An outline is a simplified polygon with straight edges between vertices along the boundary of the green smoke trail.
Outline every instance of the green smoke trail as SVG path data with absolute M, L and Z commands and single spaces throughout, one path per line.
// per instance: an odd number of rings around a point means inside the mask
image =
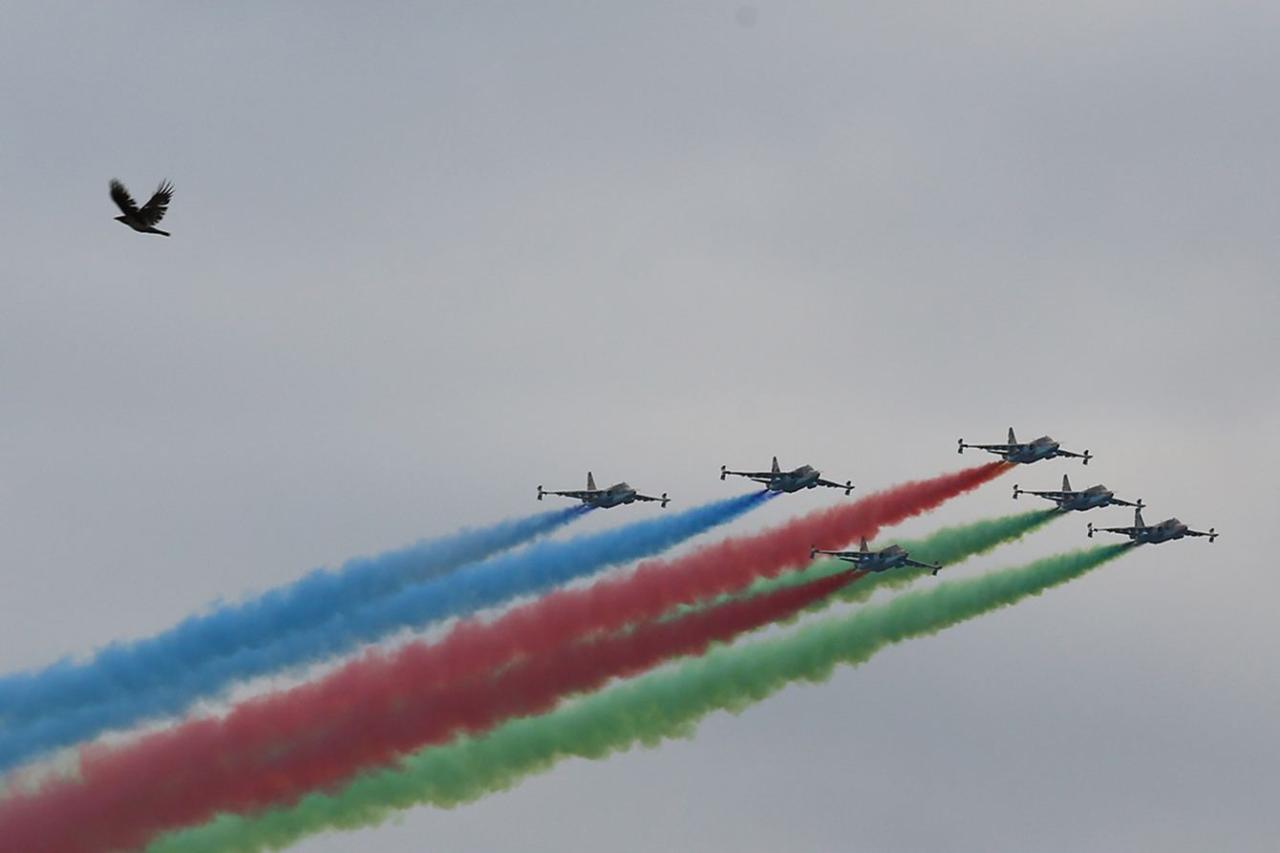
M 426 749 L 404 759 L 397 768 L 366 774 L 336 793 L 310 795 L 294 806 L 248 816 L 224 815 L 202 826 L 161 837 L 148 849 L 153 853 L 194 853 L 280 849 L 314 833 L 334 829 L 352 829 L 381 822 L 393 811 L 424 803 L 451 807 L 515 785 L 522 777 L 546 769 L 565 757 L 602 758 L 637 744 L 652 746 L 667 738 L 689 736 L 701 718 L 717 710 L 739 711 L 796 681 L 823 682 L 838 665 L 859 665 L 885 646 L 927 635 L 1068 582 L 1122 554 L 1131 546 L 1120 544 L 1076 551 L 971 579 L 949 580 L 855 612 L 806 626 L 780 638 L 718 649 L 675 668 L 648 675 L 582 698 L 546 715 L 514 720 L 479 738 L 459 740 L 448 746 Z

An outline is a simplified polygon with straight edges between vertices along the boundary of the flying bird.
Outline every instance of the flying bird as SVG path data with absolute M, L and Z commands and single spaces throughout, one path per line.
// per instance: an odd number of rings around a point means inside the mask
M 114 219 L 139 232 L 157 234 L 169 237 L 170 233 L 153 227 L 165 216 L 173 194 L 173 187 L 167 180 L 163 181 L 146 204 L 139 208 L 125 187 L 117 180 L 113 179 L 110 183 L 110 196 L 123 213 Z

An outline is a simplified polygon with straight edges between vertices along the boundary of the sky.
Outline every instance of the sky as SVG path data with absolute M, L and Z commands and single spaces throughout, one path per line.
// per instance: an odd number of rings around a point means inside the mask
M 901 528 L 902 536 L 1029 507 L 1009 487 L 1056 489 L 1062 473 L 1146 500 L 1148 522 L 1173 515 L 1222 537 L 1147 548 L 1036 600 L 886 652 L 820 686 L 794 687 L 738 716 L 712 716 L 693 738 L 596 762 L 570 761 L 503 794 L 451 811 L 419 808 L 382 827 L 309 840 L 298 851 L 528 850 L 1271 850 L 1279 831 L 1280 673 L 1274 660 L 1280 405 L 1277 383 L 1280 234 L 1280 8 L 1257 3 L 985 3 L 221 3 L 8 3 L 0 15 L 0 176 L 8 200 L 0 209 L 0 672 L 24 669 L 166 628 L 188 613 L 288 582 L 312 568 L 538 509 L 534 487 L 579 488 L 588 469 L 688 506 L 734 493 L 717 468 L 811 463 L 866 490 L 980 461 L 954 443 L 1051 434 L 1095 461 L 1038 463 Z M 1124 509 L 1078 515 L 956 571 L 966 575 L 1085 545 L 1085 523 L 1129 524 Z M 165 177 L 177 187 L 163 239 L 122 229 L 106 192 L 113 176 L 144 197 Z M 843 499 L 835 492 L 778 499 L 730 528 L 743 532 Z M 595 515 L 564 535 L 662 511 L 629 506 Z

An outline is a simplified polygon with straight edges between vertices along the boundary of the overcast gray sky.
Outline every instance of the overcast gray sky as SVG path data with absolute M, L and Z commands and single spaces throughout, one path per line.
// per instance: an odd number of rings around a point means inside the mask
M 978 460 L 954 455 L 954 439 L 1001 440 L 1008 425 L 1096 453 L 1094 464 L 1040 463 L 901 529 L 906 534 L 1014 510 L 1008 486 L 1055 488 L 1062 472 L 1147 500 L 1149 521 L 1173 514 L 1223 536 L 1150 548 L 1033 602 L 889 651 L 820 687 L 793 688 L 738 717 L 709 718 L 696 738 L 595 763 L 572 761 L 507 793 L 455 811 L 413 810 L 399 824 L 306 842 L 299 850 L 835 850 L 1271 850 L 1280 834 L 1276 576 L 1280 403 L 1276 382 L 1280 205 L 1280 7 L 1228 2 L 757 3 L 559 4 L 6 3 L 0 22 L 0 500 L 0 671 L 31 667 L 117 639 L 151 634 L 204 605 L 287 582 L 313 567 L 534 509 L 533 486 L 575 487 L 587 469 L 693 504 L 730 493 L 717 466 L 810 462 L 867 490 Z M 166 240 L 122 229 L 105 190 L 113 176 L 144 197 L 166 176 L 177 186 Z M 962 570 L 970 573 L 1085 544 L 1083 515 Z M 736 526 L 744 531 L 840 499 L 827 493 L 780 499 Z M 597 514 L 578 531 L 658 512 L 634 507 Z M 1119 509 L 1092 513 L 1095 521 L 1128 523 Z

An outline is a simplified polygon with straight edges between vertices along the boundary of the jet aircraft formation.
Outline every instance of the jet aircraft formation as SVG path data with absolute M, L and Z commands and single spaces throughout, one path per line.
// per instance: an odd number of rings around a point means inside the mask
M 1136 544 L 1156 544 L 1186 537 L 1207 537 L 1212 543 L 1218 535 L 1213 527 L 1207 533 L 1193 530 L 1174 517 L 1155 525 L 1145 525 L 1140 515 L 1145 503 L 1117 498 L 1114 492 L 1100 483 L 1081 490 L 1073 490 L 1068 476 L 1064 474 L 1061 490 L 1028 490 L 1014 484 L 1013 498 L 1028 494 L 1052 501 L 1060 512 L 1083 511 L 1115 505 L 1135 508 L 1135 522 L 1133 527 L 1095 528 L 1091 522 L 1086 530 L 1090 538 L 1096 532 L 1110 532 L 1125 535 Z M 847 497 L 855 487 L 851 480 L 841 483 L 823 478 L 819 470 L 808 464 L 784 471 L 775 455 L 769 471 L 737 471 L 721 465 L 720 480 L 735 475 L 760 484 L 771 493 L 792 493 L 821 487 L 841 489 Z M 958 443 L 961 454 L 967 448 L 983 450 L 999 456 L 1010 464 L 1028 464 L 1058 457 L 1077 458 L 1087 465 L 1092 456 L 1088 450 L 1079 453 L 1062 449 L 1060 443 L 1046 435 L 1026 443 L 1019 443 L 1011 426 L 1004 444 L 968 444 L 961 438 Z M 936 576 L 942 565 L 913 560 L 903 547 L 894 543 L 873 552 L 864 537 L 857 551 L 824 550 L 813 545 L 809 556 L 827 555 L 852 564 L 861 571 L 880 572 L 902 567 L 929 569 Z M 664 509 L 671 500 L 664 491 L 659 498 L 641 494 L 626 482 L 620 482 L 603 489 L 597 487 L 592 473 L 588 471 L 586 489 L 553 491 L 537 486 L 537 500 L 549 495 L 579 500 L 585 506 L 604 509 L 636 502 L 658 502 Z
M 1132 527 L 1096 528 L 1091 522 L 1087 528 L 1087 534 L 1091 539 L 1095 532 L 1112 532 L 1127 536 L 1136 544 L 1157 544 L 1187 537 L 1207 537 L 1212 544 L 1218 535 L 1213 527 L 1207 532 L 1194 531 L 1175 517 L 1153 525 L 1145 525 L 1141 513 L 1144 505 L 1141 499 L 1134 502 L 1116 498 L 1114 492 L 1100 484 L 1078 491 L 1072 489 L 1068 476 L 1064 474 L 1061 490 L 1025 490 L 1015 484 L 1013 490 L 1014 500 L 1024 493 L 1047 499 L 1055 503 L 1059 511 L 1085 511 L 1113 505 L 1135 507 L 1135 521 Z M 960 454 L 967 448 L 980 449 L 1000 456 L 1008 462 L 1019 464 L 1028 464 L 1045 459 L 1060 457 L 1079 458 L 1087 465 L 1092 456 L 1088 449 L 1081 453 L 1063 450 L 1057 441 L 1046 435 L 1027 443 L 1019 443 L 1011 426 L 1008 431 L 1008 442 L 1003 444 L 968 444 L 961 438 L 958 442 Z

